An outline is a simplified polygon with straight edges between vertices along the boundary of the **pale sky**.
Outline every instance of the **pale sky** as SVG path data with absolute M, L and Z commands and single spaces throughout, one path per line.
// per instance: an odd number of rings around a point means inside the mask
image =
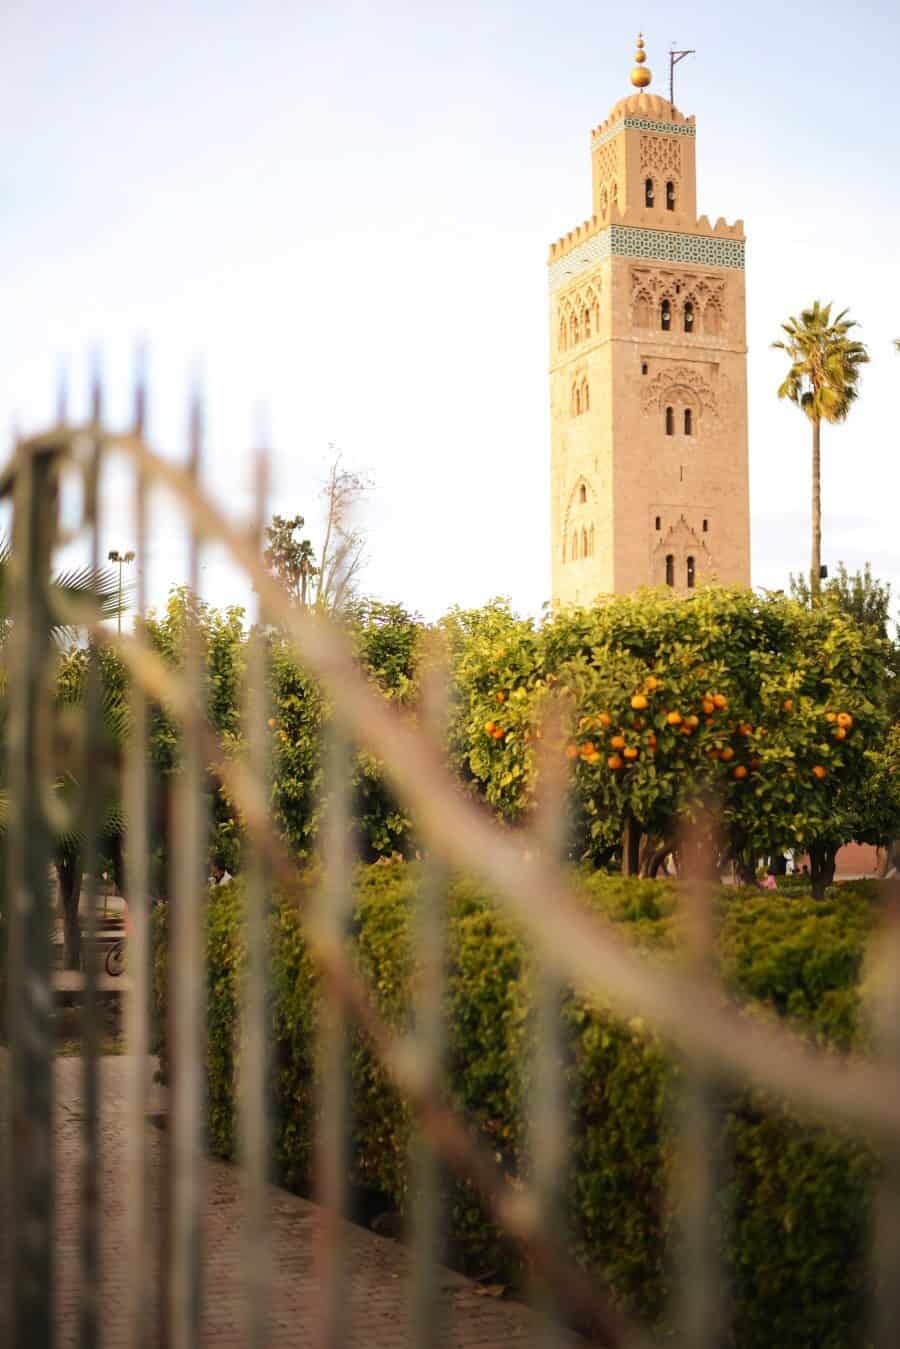
M 655 89 L 664 90 L 668 46 L 698 49 L 679 69 L 675 102 L 697 118 L 698 209 L 712 218 L 743 218 L 747 232 L 753 583 L 777 588 L 809 561 L 809 431 L 803 418 L 774 398 L 784 359 L 769 349 L 781 319 L 818 297 L 850 308 L 873 355 L 848 425 L 823 433 L 824 560 L 871 565 L 900 591 L 895 393 L 900 381 L 897 245 L 900 200 L 898 10 L 892 3 L 761 2 L 735 11 L 716 5 L 554 3 L 268 4 L 6 1 L 0 33 L 0 275 L 6 320 L 0 329 L 0 427 L 40 428 L 52 415 L 58 366 L 68 361 L 77 404 L 85 392 L 90 351 L 101 351 L 113 418 L 126 412 L 133 347 L 142 336 L 150 346 L 152 438 L 170 456 L 184 454 L 185 392 L 194 369 L 202 368 L 209 423 L 206 481 L 230 509 L 245 510 L 256 409 L 265 406 L 275 458 L 274 511 L 312 516 L 330 442 L 374 478 L 366 589 L 435 617 L 456 601 L 470 606 L 502 593 L 533 614 L 550 595 L 546 247 L 590 213 L 589 131 L 626 92 L 636 29 L 643 28 Z M 177 517 L 161 507 L 147 573 L 155 599 L 184 576 Z M 134 545 L 121 485 L 109 483 L 105 547 Z M 203 570 L 203 587 L 214 603 L 243 599 L 242 583 L 213 555 Z

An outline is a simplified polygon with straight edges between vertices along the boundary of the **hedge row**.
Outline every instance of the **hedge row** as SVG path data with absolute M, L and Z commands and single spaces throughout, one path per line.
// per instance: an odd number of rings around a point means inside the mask
M 823 1128 L 801 1123 L 755 1091 L 732 1097 L 725 1122 L 733 1165 L 726 1204 L 736 1346 L 781 1345 L 851 1346 L 862 1343 L 872 1158 L 861 1145 Z M 667 1253 L 676 1217 L 669 1198 L 674 1146 L 668 1127 L 677 1070 L 663 1045 L 636 1019 L 625 1025 L 596 1004 L 569 993 L 563 1007 L 572 1142 L 567 1207 L 573 1249 L 580 1261 L 603 1272 L 626 1307 L 653 1321 L 663 1316 L 671 1290 Z M 448 1070 L 456 1097 L 511 1174 L 528 1174 L 523 1108 L 532 1085 L 528 1056 L 532 1025 L 528 953 L 511 926 L 476 883 L 458 879 L 449 896 Z M 835 890 L 826 901 L 757 892 L 723 892 L 720 950 L 722 974 L 732 991 L 802 1025 L 819 1041 L 846 1047 L 860 1038 L 859 975 L 874 909 L 865 886 Z M 314 1124 L 316 982 L 297 915 L 305 897 L 296 893 L 273 903 L 270 1025 L 273 1047 L 272 1093 L 277 1167 L 283 1183 L 301 1188 L 309 1182 Z M 410 936 L 419 871 L 413 865 L 391 864 L 360 869 L 351 944 L 384 1015 L 398 1028 L 409 1025 L 413 971 Z M 242 956 L 242 889 L 234 884 L 211 892 L 208 913 L 209 1048 L 209 1129 L 212 1148 L 228 1158 L 235 1153 L 237 1080 L 235 1034 Z M 410 1116 L 361 1035 L 352 1041 L 351 1066 L 354 1097 L 353 1180 L 386 1193 L 401 1210 L 408 1206 Z M 674 891 L 666 884 L 593 875 L 582 882 L 586 904 L 615 921 L 635 944 L 663 961 L 679 959 Z M 472 1269 L 515 1278 L 514 1259 L 467 1188 L 456 1184 L 447 1195 L 455 1250 Z M 165 914 L 157 928 L 156 993 L 161 1015 L 166 1003 Z

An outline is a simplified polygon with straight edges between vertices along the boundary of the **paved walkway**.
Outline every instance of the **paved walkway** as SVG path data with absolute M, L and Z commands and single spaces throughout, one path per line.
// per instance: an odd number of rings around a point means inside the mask
M 314 1245 L 319 1212 L 314 1204 L 278 1188 L 271 1187 L 271 1292 L 269 1306 L 272 1349 L 315 1345 L 316 1288 Z M 109 1349 L 126 1345 L 125 1296 L 129 1274 L 125 1259 L 124 1202 L 126 1057 L 111 1056 L 100 1060 L 102 1101 L 101 1138 L 103 1153 L 101 1196 L 103 1219 L 103 1343 Z M 351 1332 L 347 1344 L 372 1349 L 398 1349 L 410 1342 L 405 1333 L 409 1255 L 401 1245 L 349 1224 L 345 1226 Z M 222 1349 L 241 1346 L 241 1306 L 240 1172 L 236 1166 L 212 1159 L 205 1162 L 206 1206 L 206 1296 L 202 1345 Z M 80 1058 L 58 1058 L 57 1062 L 58 1230 L 57 1326 L 60 1347 L 77 1345 L 78 1194 L 82 1095 Z M 449 1344 L 463 1349 L 535 1344 L 535 1320 L 526 1306 L 479 1295 L 472 1283 L 449 1271 L 442 1272 L 441 1293 L 449 1329 Z M 154 1178 L 159 1174 L 163 1132 L 148 1121 L 147 1132 Z M 150 1113 L 165 1110 L 165 1090 L 155 1086 Z M 152 1186 L 158 1204 L 160 1184 Z

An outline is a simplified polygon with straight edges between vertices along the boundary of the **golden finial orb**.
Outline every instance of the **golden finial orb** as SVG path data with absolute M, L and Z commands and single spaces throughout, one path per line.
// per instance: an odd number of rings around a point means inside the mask
M 636 44 L 635 58 L 636 64 L 630 74 L 631 83 L 641 91 L 651 84 L 652 76 L 652 71 L 644 65 L 647 59 L 645 51 L 643 36 L 639 33 Z

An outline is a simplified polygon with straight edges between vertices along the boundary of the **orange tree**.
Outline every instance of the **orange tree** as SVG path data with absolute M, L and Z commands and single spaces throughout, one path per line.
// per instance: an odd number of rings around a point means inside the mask
M 453 615 L 456 699 L 452 752 L 465 775 L 505 819 L 516 820 L 528 811 L 533 797 L 536 740 L 549 693 L 560 690 L 573 708 L 567 749 L 573 773 L 573 845 L 577 854 L 598 860 L 621 848 L 623 871 L 652 871 L 675 845 L 679 823 L 711 799 L 719 802 L 727 851 L 748 876 L 758 855 L 791 845 L 809 849 L 818 891 L 831 879 L 835 847 L 867 829 L 859 809 L 874 766 L 866 751 L 882 738 L 885 717 L 870 694 L 881 686 L 887 646 L 831 608 L 808 610 L 790 599 L 709 588 L 686 600 L 651 591 L 614 599 L 592 610 L 565 611 L 538 628 L 496 603 L 481 612 Z

